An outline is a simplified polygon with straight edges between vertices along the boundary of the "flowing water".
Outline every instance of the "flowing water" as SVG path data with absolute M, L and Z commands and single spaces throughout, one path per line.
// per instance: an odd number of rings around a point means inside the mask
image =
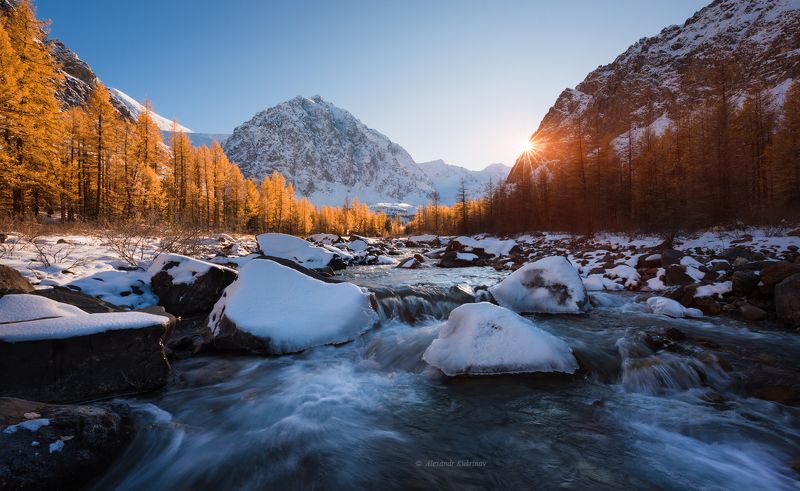
M 733 320 L 676 320 L 647 314 L 633 293 L 594 294 L 595 309 L 586 316 L 535 316 L 536 324 L 568 341 L 583 367 L 579 376 L 507 376 L 449 379 L 420 360 L 423 352 L 435 336 L 438 324 L 456 305 L 471 300 L 480 286 L 494 284 L 506 274 L 486 268 L 400 270 L 381 266 L 348 269 L 346 278 L 376 292 L 382 321 L 380 327 L 349 344 L 316 348 L 297 355 L 277 357 L 206 356 L 175 363 L 173 381 L 162 391 L 130 400 L 141 427 L 131 447 L 96 484 L 96 489 L 172 489 L 447 488 L 688 489 L 799 489 L 800 423 L 799 409 L 750 396 L 762 381 L 797 380 L 800 345 L 797 335 L 777 330 L 755 331 Z

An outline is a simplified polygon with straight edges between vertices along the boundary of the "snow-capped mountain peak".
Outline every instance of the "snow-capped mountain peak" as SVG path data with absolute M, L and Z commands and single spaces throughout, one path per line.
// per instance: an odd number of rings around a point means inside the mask
M 260 180 L 274 171 L 278 171 L 294 184 L 296 190 L 318 205 L 340 205 L 346 199 L 358 198 L 365 203 L 400 202 L 419 204 L 428 202 L 434 189 L 430 179 L 415 163 L 408 152 L 379 132 L 368 127 L 350 113 L 317 95 L 310 98 L 299 96 L 258 113 L 253 118 L 236 128 L 225 144 L 225 150 L 229 158 L 238 164 L 246 177 Z
M 445 205 L 453 205 L 458 199 L 462 179 L 469 198 L 473 199 L 484 194 L 489 183 L 499 184 L 505 181 L 511 168 L 501 163 L 491 164 L 479 171 L 472 170 L 456 165 L 446 163 L 444 160 L 439 159 L 433 161 L 418 163 L 419 166 L 431 180 L 439 194 L 439 203 Z

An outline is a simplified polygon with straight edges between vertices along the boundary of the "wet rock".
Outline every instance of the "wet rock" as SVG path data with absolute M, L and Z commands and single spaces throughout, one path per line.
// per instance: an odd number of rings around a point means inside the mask
M 744 302 L 739 305 L 738 310 L 739 313 L 742 318 L 749 321 L 759 321 L 763 320 L 767 317 L 767 313 L 762 309 L 746 302 Z
M 777 317 L 781 321 L 789 326 L 800 327 L 800 273 L 788 277 L 774 287 L 774 299 Z
M 795 406 L 800 405 L 800 388 L 791 386 L 770 386 L 753 389 L 753 395 L 759 398 L 775 402 L 786 405 Z
M 694 297 L 693 300 L 693 306 L 700 309 L 705 315 L 719 315 L 722 311 L 720 303 L 712 297 Z
M 30 282 L 26 279 L 15 269 L 0 263 L 0 295 L 8 293 L 28 293 L 33 291 L 34 289 Z
M 235 270 L 214 264 L 175 254 L 169 254 L 159 258 L 150 269 L 152 275 L 151 284 L 152 290 L 159 298 L 159 305 L 163 306 L 168 312 L 174 315 L 191 315 L 209 312 L 222 294 L 222 291 L 236 279 L 237 274 Z
M 200 387 L 222 383 L 231 379 L 238 373 L 240 369 L 238 365 L 232 361 L 223 358 L 205 357 L 201 357 L 193 360 L 182 363 L 173 378 L 178 385 L 192 387 Z
M 188 358 L 202 352 L 211 341 L 212 335 L 207 322 L 207 316 L 203 315 L 197 316 L 186 316 L 177 320 L 175 327 L 171 335 L 165 344 L 165 350 L 166 354 L 170 360 L 176 360 Z
M 398 268 L 411 269 L 417 269 L 421 267 L 422 263 L 415 257 L 409 257 L 400 262 L 396 267 Z
M 0 398 L 0 485 L 0 489 L 70 489 L 82 487 L 104 471 L 128 446 L 134 435 L 134 427 L 128 406 L 120 403 L 74 406 L 50 405 L 43 403 L 11 398 Z

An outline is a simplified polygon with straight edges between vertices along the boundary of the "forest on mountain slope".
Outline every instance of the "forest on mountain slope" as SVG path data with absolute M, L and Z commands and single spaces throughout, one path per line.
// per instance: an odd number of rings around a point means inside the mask
M 396 233 L 400 227 L 399 221 L 371 211 L 356 199 L 339 207 L 315 207 L 307 199 L 298 197 L 293 188 L 280 174 L 274 173 L 258 183 L 244 178 L 237 165 L 229 161 L 219 144 L 195 147 L 184 132 L 172 131 L 169 145 L 164 145 L 160 131 L 147 109 L 134 120 L 124 117 L 112 105 L 109 91 L 99 82 L 83 105 L 69 107 L 57 97 L 65 78 L 53 55 L 53 45 L 47 42 L 46 24 L 36 18 L 32 4 L 26 0 L 12 8 L 0 10 L 0 213 L 15 220 L 40 219 L 45 215 L 62 222 L 88 222 L 105 225 L 132 222 L 167 223 L 208 230 L 247 231 L 275 231 L 302 235 L 317 231 L 345 233 L 351 230 L 373 235 Z

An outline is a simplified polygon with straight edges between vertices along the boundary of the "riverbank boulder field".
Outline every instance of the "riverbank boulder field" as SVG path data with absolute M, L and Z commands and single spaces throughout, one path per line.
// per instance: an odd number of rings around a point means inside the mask
M 159 251 L 135 265 L 122 261 L 99 239 L 69 236 L 68 240 L 85 258 L 64 266 L 38 266 L 36 250 L 21 246 L 0 265 L 0 441 L 0 487 L 45 487 L 60 477 L 78 483 L 75 468 L 101 472 L 130 442 L 136 426 L 125 404 L 86 402 L 170 389 L 177 381 L 193 379 L 171 364 L 198 355 L 229 362 L 228 355 L 261 355 L 265 363 L 280 355 L 288 367 L 321 353 L 332 356 L 341 350 L 354 350 L 368 365 L 397 362 L 398 377 L 414 373 L 454 383 L 480 376 L 536 374 L 519 379 L 526 383 L 563 384 L 580 377 L 597 377 L 630 390 L 649 393 L 735 383 L 750 396 L 792 405 L 800 399 L 794 371 L 779 359 L 761 359 L 755 354 L 733 363 L 705 351 L 718 348 L 717 341 L 700 335 L 686 336 L 672 325 L 703 325 L 710 333 L 725 332 L 729 318 L 741 325 L 791 332 L 800 325 L 800 237 L 776 234 L 711 231 L 672 238 L 602 234 L 589 237 L 541 232 L 512 237 L 421 235 L 388 239 L 315 233 L 308 240 L 283 234 L 210 237 L 199 252 L 182 254 Z M 621 307 L 653 328 L 630 327 L 600 358 L 589 341 L 576 342 L 575 332 Z M 737 381 L 728 372 L 751 366 L 756 359 L 766 375 L 749 372 Z M 3 407 L 31 409 L 5 417 Z M 87 434 L 88 425 L 99 425 L 100 431 Z M 46 237 L 43 243 L 57 243 L 60 237 Z M 399 279 L 397 285 L 386 285 L 386 278 Z M 69 449 L 80 449 L 79 455 L 66 455 Z M 40 476 L 32 470 L 42 461 Z

